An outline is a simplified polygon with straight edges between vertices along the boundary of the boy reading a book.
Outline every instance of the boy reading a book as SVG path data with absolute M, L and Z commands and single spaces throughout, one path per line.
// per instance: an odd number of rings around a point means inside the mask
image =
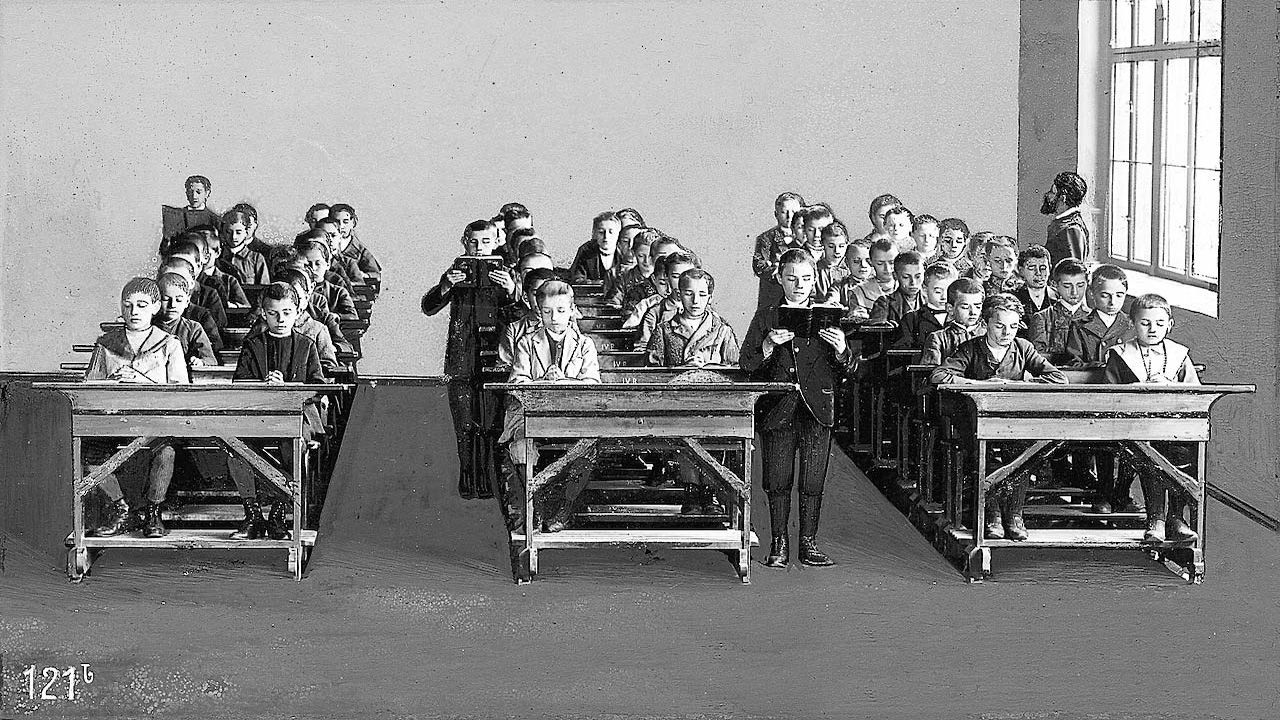
M 772 541 L 765 565 L 785 569 L 790 559 L 788 531 L 793 484 L 798 463 L 801 507 L 799 537 L 799 562 L 816 567 L 835 563 L 817 547 L 816 538 L 830 453 L 831 431 L 835 419 L 834 400 L 836 385 L 854 364 L 854 356 L 840 327 L 822 327 L 813 338 L 799 337 L 778 322 L 781 308 L 810 308 L 816 270 L 812 258 L 804 250 L 788 250 L 780 259 L 779 277 L 784 294 L 782 302 L 756 313 L 741 349 L 740 365 L 759 380 L 797 383 L 798 391 L 763 398 L 757 407 L 762 417 L 759 427 L 763 435 L 764 485 L 768 497 Z

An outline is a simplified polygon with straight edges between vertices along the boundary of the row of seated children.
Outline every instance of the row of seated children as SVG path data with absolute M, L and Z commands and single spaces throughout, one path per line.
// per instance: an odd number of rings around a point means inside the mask
M 86 373 L 85 380 L 154 384 L 188 383 L 191 368 L 216 362 L 202 326 L 183 316 L 193 282 L 187 275 L 166 271 L 163 264 L 158 280 L 134 277 L 122 290 L 120 309 L 122 327 L 105 332 L 96 342 Z M 327 329 L 305 312 L 310 285 L 304 273 L 286 268 L 280 273 L 293 283 L 276 282 L 265 288 L 260 300 L 260 326 L 248 335 L 242 345 L 234 379 L 274 382 L 327 382 L 326 369 L 337 366 Z M 153 448 L 140 518 L 133 513 L 114 474 L 107 476 L 100 486 L 114 506 L 114 517 L 91 533 L 98 536 L 114 536 L 140 529 L 148 537 L 162 537 L 167 533 L 160 511 L 173 477 L 176 439 L 165 439 Z M 283 525 L 284 503 L 275 503 L 269 518 L 260 512 L 252 469 L 238 459 L 231 460 L 228 469 L 244 500 L 246 518 L 233 538 L 288 537 Z M 91 466 L 99 464 L 113 453 L 112 441 L 86 442 L 85 462 Z M 307 441 L 323 428 L 317 408 L 309 406 L 303 416 Z M 291 448 L 287 443 L 280 446 L 285 466 L 289 466 Z

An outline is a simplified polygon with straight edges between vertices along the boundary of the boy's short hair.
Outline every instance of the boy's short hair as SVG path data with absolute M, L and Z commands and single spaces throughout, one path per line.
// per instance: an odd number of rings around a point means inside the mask
M 850 248 L 856 247 L 864 249 L 869 253 L 873 245 L 872 241 L 865 237 L 853 239 L 850 244 Z
M 554 279 L 546 282 L 536 291 L 536 301 L 540 304 L 544 301 L 553 297 L 563 296 L 574 297 L 574 293 L 572 285 L 562 280 Z
M 527 260 L 534 258 L 544 258 L 550 265 L 554 266 L 554 262 L 550 255 L 544 252 L 530 252 L 520 256 L 516 263 L 516 267 L 520 268 L 524 266 Z
M 678 289 L 683 289 L 685 280 L 705 280 L 707 284 L 708 294 L 714 294 L 715 284 L 714 278 L 709 272 L 704 269 L 698 268 L 693 268 L 682 273 L 677 281 Z
M 309 221 L 313 213 L 323 210 L 327 214 L 330 210 L 330 206 L 326 203 L 320 202 L 322 203 L 316 203 L 309 207 L 304 216 L 304 220 Z
M 954 305 L 958 302 L 958 296 L 962 294 L 985 296 L 985 291 L 982 283 L 972 278 L 964 277 L 960 277 L 950 284 L 947 291 L 947 302 Z
M 162 274 L 178 269 L 185 269 L 193 278 L 197 272 L 194 266 L 190 261 L 183 257 L 171 256 L 162 260 L 157 269 L 157 277 Z
M 1022 268 L 1030 259 L 1040 259 L 1051 260 L 1051 256 L 1048 250 L 1042 245 L 1032 245 L 1018 253 L 1017 266 Z
M 911 265 L 919 265 L 923 263 L 923 259 L 919 252 L 913 250 L 909 250 L 900 253 L 894 258 L 893 265 L 895 270 L 901 267 Z
M 783 253 L 779 260 L 778 266 L 780 269 L 788 265 L 797 264 L 803 264 L 807 265 L 811 268 L 816 268 L 815 262 L 811 254 L 806 250 L 799 248 L 794 248 Z
M 989 256 L 995 248 L 1006 248 L 1017 254 L 1016 248 L 1010 245 L 1000 236 L 995 236 L 985 241 L 982 246 L 982 255 Z
M 939 221 L 934 216 L 927 214 L 921 214 L 912 218 L 912 229 L 913 231 L 922 226 L 928 224 L 933 224 L 939 227 L 939 234 L 941 234 L 941 229 Z
M 194 183 L 203 185 L 207 193 L 211 192 L 211 182 L 207 177 L 200 175 L 192 175 L 187 178 L 184 183 L 184 189 L 188 187 Z
M 1067 257 L 1061 260 L 1053 266 L 1051 273 L 1051 280 L 1057 281 L 1064 277 L 1076 276 L 1081 275 L 1088 276 L 1088 269 L 1079 259 Z
M 664 256 L 659 256 L 654 259 L 654 267 L 653 272 L 656 277 L 665 278 L 667 271 L 670 255 L 662 255 Z
M 346 203 L 337 203 L 329 207 L 329 217 L 336 217 L 337 213 L 342 212 L 347 212 L 354 221 L 357 217 L 354 207 Z
M 476 232 L 484 232 L 492 230 L 496 233 L 497 229 L 496 225 L 492 220 L 482 219 L 478 219 L 472 221 L 465 226 L 461 239 L 465 240 L 469 234 Z M 331 217 L 334 215 L 331 209 Z
M 545 242 L 540 238 L 535 235 L 526 237 L 518 243 L 517 250 L 517 255 L 521 258 L 527 255 L 534 254 L 546 254 Z
M 339 222 L 331 215 L 327 215 L 321 218 L 316 221 L 316 229 L 319 229 L 320 224 L 332 224 L 336 226 Z
M 231 225 L 238 224 L 243 224 L 247 229 L 251 222 L 251 216 L 245 211 L 233 208 L 222 215 L 220 231 L 225 232 Z
M 684 250 L 680 242 L 676 239 L 661 233 L 661 231 L 654 230 L 653 232 L 658 233 L 658 237 L 651 242 L 650 250 L 651 257 L 662 245 L 674 245 L 680 251 Z M 641 234 L 645 234 L 643 231 Z
M 986 243 L 995 237 L 995 233 L 991 231 L 976 231 L 969 236 L 969 247 L 971 253 L 977 253 L 982 251 Z
M 644 219 L 636 209 L 627 207 L 617 211 L 615 213 L 619 221 L 624 227 L 639 226 L 645 226 Z
M 805 203 L 802 197 L 797 192 L 786 191 L 777 196 L 774 204 L 775 210 L 781 209 L 785 203 L 792 201 L 796 201 L 803 207 Z
M 825 241 L 831 238 L 840 237 L 849 238 L 847 229 L 842 222 L 836 220 L 823 228 L 820 235 L 822 240 Z
M 668 272 L 671 267 L 682 264 L 691 264 L 696 268 L 700 268 L 701 264 L 699 260 L 695 255 L 681 250 L 666 256 Z
M 158 303 L 160 299 L 160 293 L 158 285 L 154 280 L 144 277 L 135 277 L 128 281 L 124 286 L 121 293 L 121 300 L 125 299 L 131 295 L 136 294 L 143 294 L 150 298 L 153 302 Z
M 1127 291 L 1128 287 L 1127 276 L 1123 269 L 1113 264 L 1103 264 L 1097 266 L 1094 270 L 1089 282 L 1089 288 L 1093 289 L 1102 282 L 1112 280 L 1119 280 Z
M 527 272 L 524 277 L 522 290 L 525 294 L 533 291 L 534 287 L 540 283 L 550 280 L 554 280 L 558 277 L 555 269 L 545 268 L 536 268 Z
M 905 214 L 914 229 L 915 217 L 911 210 L 904 205 L 899 204 L 884 213 L 886 222 L 891 215 Z
M 162 292 L 167 288 L 171 288 L 179 290 L 185 294 L 190 295 L 192 288 L 192 283 L 185 276 L 175 273 L 161 273 L 155 281 L 159 291 Z
M 328 244 L 328 236 L 324 231 L 317 229 L 310 229 L 299 233 L 294 237 L 293 245 L 300 248 L 303 243 L 313 241 Z
M 242 202 L 234 205 L 231 209 L 232 210 L 244 213 L 255 222 L 258 220 L 258 212 L 254 206 L 246 202 Z
M 968 226 L 962 219 L 956 218 L 945 218 L 938 223 L 939 231 L 940 236 L 950 230 L 957 230 L 961 231 L 963 237 L 967 240 L 970 236 L 970 232 Z
M 870 253 L 874 255 L 875 252 L 897 254 L 897 246 L 893 241 L 886 239 L 882 239 L 873 242 L 870 247 Z
M 531 218 L 531 214 L 527 207 L 520 203 L 513 202 L 504 204 L 500 209 L 499 214 L 505 224 L 517 219 Z
M 537 231 L 532 227 L 526 227 L 524 228 L 519 228 L 513 231 L 508 235 L 508 239 L 518 241 L 524 238 L 533 237 L 537 235 Z
M 1137 297 L 1134 301 L 1132 305 L 1129 313 L 1131 317 L 1135 315 L 1141 310 L 1152 310 L 1159 309 L 1164 310 L 1169 318 L 1172 319 L 1172 307 L 1166 298 L 1160 294 L 1148 293 Z
M 296 248 L 292 246 L 284 246 L 274 253 L 271 259 L 271 263 L 270 270 L 272 275 L 291 264 L 297 262 L 302 262 L 301 256 Z
M 592 221 L 592 225 L 593 229 L 605 222 L 613 222 L 618 224 L 621 226 L 622 222 L 617 213 L 610 211 L 605 211 L 595 216 Z
M 178 237 L 175 241 L 170 244 L 165 253 L 166 257 L 170 256 L 188 254 L 194 254 L 199 258 L 203 253 L 198 242 L 186 238 L 186 233 L 183 235 Z
M 824 203 L 807 206 L 802 210 L 803 222 L 806 224 L 811 224 L 822 220 L 829 219 L 834 222 L 835 218 L 834 213 L 829 206 Z
M 293 286 L 285 282 L 275 281 L 267 286 L 261 294 L 259 304 L 260 309 L 265 309 L 265 305 L 268 300 L 279 301 L 288 300 L 292 302 L 296 308 L 300 308 L 301 304 L 300 298 Z
M 633 254 L 641 247 L 650 248 L 656 239 L 662 236 L 651 228 L 641 226 L 638 232 L 632 238 L 630 248 Z
M 319 250 L 326 261 L 330 261 L 330 248 L 328 242 L 320 240 L 303 240 L 295 242 L 292 248 L 299 258 L 304 254 L 313 250 Z
M 870 218 L 874 219 L 878 212 L 883 208 L 890 205 L 898 206 L 902 204 L 901 200 L 891 194 L 882 194 L 871 201 L 868 214 Z
M 1014 250 L 1016 256 L 1020 249 L 1018 240 L 1015 236 L 1001 235 L 995 235 L 993 238 L 994 241 L 999 242 Z
M 1021 318 L 1026 310 L 1022 302 L 1012 295 L 1007 293 L 996 293 L 984 299 L 982 309 L 982 319 L 989 322 L 1000 311 L 1015 312 Z
M 923 280 L 926 283 L 934 279 L 942 279 L 955 278 L 958 273 L 956 269 L 951 264 L 944 262 L 935 262 L 927 265 L 924 271 Z
M 1083 178 L 1075 172 L 1066 171 L 1058 174 L 1055 178 L 1053 188 L 1063 195 L 1069 207 L 1076 207 L 1082 204 L 1087 190 L 1087 184 Z
M 312 282 L 310 276 L 298 269 L 290 268 L 281 268 L 273 277 L 274 281 L 286 283 L 292 286 L 300 285 L 304 288 L 310 290 L 312 286 Z M 299 299 L 299 305 L 301 304 Z

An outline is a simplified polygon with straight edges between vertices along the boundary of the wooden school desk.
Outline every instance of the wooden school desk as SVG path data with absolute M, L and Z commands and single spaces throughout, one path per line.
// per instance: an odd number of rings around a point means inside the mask
M 940 400 L 970 414 L 976 446 L 977 473 L 953 473 L 949 481 L 944 551 L 959 556 L 971 581 L 981 580 L 991 573 L 991 548 L 1046 548 L 1114 547 L 1147 549 L 1157 558 L 1178 564 L 1190 582 L 1200 583 L 1204 575 L 1206 447 L 1210 437 L 1210 407 L 1224 395 L 1255 392 L 1254 385 L 1048 384 L 948 384 L 939 386 Z M 1192 495 L 1195 511 L 1190 523 L 1200 537 L 1193 543 L 1140 544 L 1144 529 L 1030 529 L 1028 541 L 984 539 L 984 503 L 987 492 L 999 482 L 1015 481 L 1032 470 L 1032 465 L 1067 442 L 1104 443 L 1116 447 L 1138 466 L 1140 472 L 1153 473 Z M 1152 447 L 1153 440 L 1192 443 L 1197 447 L 1196 476 L 1185 474 Z M 995 471 L 987 470 L 987 450 L 991 442 L 1030 442 L 1030 446 Z M 974 499 L 967 513 L 963 501 L 967 483 Z
M 894 322 L 871 322 L 867 320 L 846 319 L 840 326 L 851 346 L 856 344 L 861 356 L 867 359 L 868 367 L 857 370 L 851 377 L 845 378 L 838 396 L 837 411 L 837 426 L 851 433 L 852 439 L 850 450 L 857 453 L 871 453 L 875 463 L 883 463 L 882 455 L 884 434 L 881 414 L 876 408 L 883 404 L 884 377 L 888 374 L 887 359 L 884 354 L 889 338 L 898 331 Z
M 89 572 L 94 556 L 102 548 L 116 547 L 251 549 L 287 550 L 289 568 L 300 581 L 307 552 L 316 540 L 316 530 L 303 528 L 303 405 L 318 395 L 351 390 L 342 385 L 244 383 L 144 385 L 109 382 L 56 382 L 32 384 L 34 388 L 54 390 L 70 398 L 72 406 L 73 504 L 73 529 L 68 539 L 68 576 L 78 582 Z M 293 526 L 290 540 L 231 540 L 226 530 L 172 529 L 166 537 L 148 538 L 125 535 L 110 537 L 85 537 L 84 497 L 133 455 L 165 437 L 213 438 L 232 454 L 243 459 L 293 501 Z M 242 438 L 280 438 L 292 441 L 292 468 L 289 474 L 282 473 L 249 447 Z M 82 454 L 83 438 L 133 438 L 92 473 L 85 475 Z
M 750 526 L 751 452 L 754 435 L 754 405 L 762 394 L 795 390 L 791 383 L 689 383 L 621 382 L 597 384 L 535 382 L 486 384 L 485 389 L 509 393 L 523 405 L 526 438 L 540 444 L 563 437 L 575 441 L 564 455 L 537 472 L 530 457 L 525 466 L 525 527 L 523 533 L 511 532 L 511 542 L 520 546 L 516 582 L 527 582 L 537 574 L 537 555 L 541 549 L 604 546 L 643 543 L 678 548 L 719 549 L 731 554 L 742 582 L 750 582 L 750 548 L 757 542 Z M 693 461 L 716 484 L 725 487 L 731 497 L 728 526 L 721 529 L 570 529 L 545 534 L 534 523 L 534 496 L 553 479 L 573 470 L 575 464 L 600 450 L 620 447 L 671 448 Z M 712 441 L 730 443 L 744 454 L 741 475 L 712 458 L 704 444 Z

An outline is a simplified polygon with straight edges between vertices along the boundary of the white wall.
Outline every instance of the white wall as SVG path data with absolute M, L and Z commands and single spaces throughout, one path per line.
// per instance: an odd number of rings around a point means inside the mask
M 212 177 L 216 208 L 247 199 L 260 208 L 266 237 L 292 237 L 305 207 L 318 200 L 352 202 L 361 213 L 360 231 L 389 268 L 367 345 L 364 373 L 439 373 L 446 320 L 421 316 L 417 301 L 456 252 L 461 226 L 511 200 L 525 202 L 562 261 L 589 235 L 589 217 L 604 209 L 634 205 L 647 220 L 694 245 L 720 280 L 718 306 L 743 333 L 757 286 L 748 264 L 750 239 L 769 226 L 772 197 L 787 188 L 829 203 L 859 231 L 871 196 L 893 190 L 918 211 L 964 216 L 974 229 L 1015 229 L 1018 9 L 1008 1 L 916 2 L 825 3 L 482 2 L 380 5 L 358 1 L 316 4 L 112 3 L 5 5 L 0 40 L 6 187 L 0 265 L 0 369 L 48 369 L 73 358 L 68 346 L 93 339 L 97 322 L 112 315 L 119 286 L 133 273 L 147 273 L 159 231 L 159 204 L 183 202 L 181 180 L 194 172 Z

